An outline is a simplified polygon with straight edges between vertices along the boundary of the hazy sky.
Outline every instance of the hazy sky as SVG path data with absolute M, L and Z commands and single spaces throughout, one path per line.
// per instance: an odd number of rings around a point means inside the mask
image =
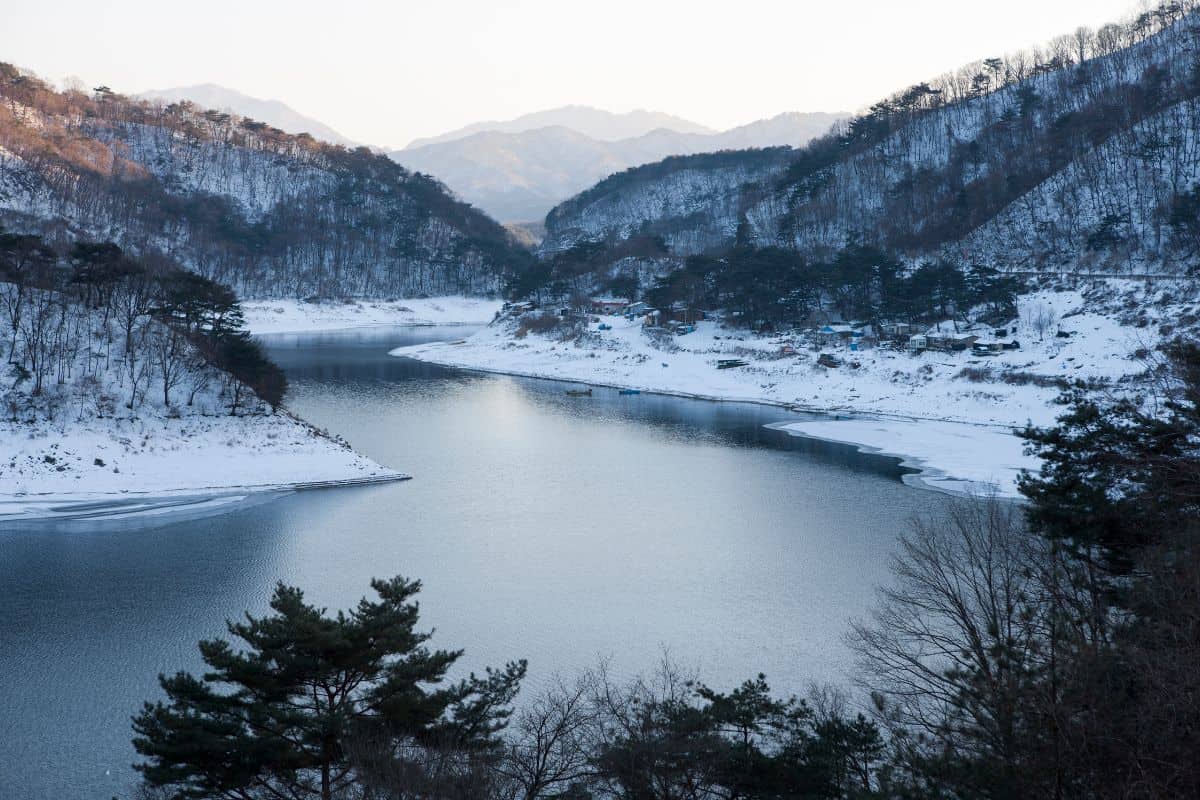
M 821 0 L 595 0 L 426 0 L 419 2 L 208 0 L 183 4 L 169 0 L 59 0 L 17 3 L 4 0 L 0 32 L 0 58 L 55 80 L 72 75 L 128 93 L 211 81 L 259 97 L 278 99 L 362 142 L 396 146 L 478 120 L 510 118 L 529 111 L 576 103 L 620 111 L 643 108 L 671 112 L 718 129 L 791 110 L 858 110 L 897 89 L 968 62 L 1041 42 L 1084 24 L 1097 26 L 1132 11 L 1133 0 Z

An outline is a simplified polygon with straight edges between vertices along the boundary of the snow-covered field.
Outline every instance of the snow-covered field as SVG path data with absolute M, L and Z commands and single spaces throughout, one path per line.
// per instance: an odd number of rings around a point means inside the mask
M 791 425 L 788 432 L 850 443 L 904 457 L 932 471 L 926 482 L 942 488 L 962 488 L 962 482 L 992 484 L 1004 496 L 1016 494 L 1016 477 L 1022 469 L 1037 469 L 1036 459 L 1023 455 L 1023 443 L 1012 432 L 1028 424 L 1049 425 L 1063 409 L 1053 401 L 1062 393 L 1058 380 L 1103 381 L 1115 389 L 1146 370 L 1139 351 L 1152 349 L 1160 341 L 1159 323 L 1197 310 L 1163 295 L 1155 304 L 1136 283 L 1109 282 L 1093 288 L 1087 300 L 1079 290 L 1041 291 L 1020 298 L 1016 337 L 1022 348 L 983 358 L 967 353 L 924 352 L 918 355 L 875 347 L 851 353 L 846 345 L 809 345 L 799 338 L 764 337 L 702 321 L 695 332 L 683 336 L 649 335 L 640 324 L 617 317 L 602 318 L 613 329 L 602 331 L 592 322 L 583 336 L 566 342 L 557 334 L 515 336 L 515 323 L 503 322 L 487 327 L 461 344 L 440 343 L 398 348 L 392 354 L 461 368 L 631 388 L 700 398 L 762 402 L 845 417 Z M 816 364 L 820 353 L 832 353 L 846 362 L 836 369 Z M 719 370 L 715 362 L 723 357 L 748 360 L 746 367 Z M 1129 324 L 1130 313 L 1148 319 L 1141 327 Z M 793 343 L 798 353 L 784 355 L 784 344 Z M 1104 296 L 1104 313 L 1097 312 L 1097 294 Z
M 332 301 L 311 303 L 298 300 L 247 301 L 242 304 L 248 329 L 255 334 L 314 332 L 384 325 L 464 325 L 487 324 L 493 320 L 502 303 L 497 299 L 446 297 L 384 301 L 361 300 L 344 302 Z

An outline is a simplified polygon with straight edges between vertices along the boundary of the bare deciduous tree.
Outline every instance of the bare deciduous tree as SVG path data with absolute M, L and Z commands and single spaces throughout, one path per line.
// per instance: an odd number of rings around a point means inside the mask
M 554 679 L 547 689 L 519 712 L 508 733 L 508 742 L 502 770 L 519 790 L 522 800 L 562 795 L 572 787 L 586 782 L 595 774 L 590 755 L 598 733 L 596 727 L 601 718 L 589 700 L 596 694 L 596 678 L 590 673 L 586 673 L 573 683 L 567 683 L 561 678 Z
M 853 623 L 850 643 L 859 656 L 863 684 L 879 698 L 890 722 L 956 748 L 962 755 L 1002 764 L 1004 784 L 1019 786 L 1024 759 L 1022 737 L 1036 699 L 1034 684 L 1044 667 L 1043 616 L 1047 602 L 1034 565 L 1042 542 L 1026 530 L 1018 506 L 992 498 L 954 502 L 947 511 L 914 521 L 910 531 L 903 536 L 892 566 L 894 584 L 880 590 L 879 602 L 869 620 Z

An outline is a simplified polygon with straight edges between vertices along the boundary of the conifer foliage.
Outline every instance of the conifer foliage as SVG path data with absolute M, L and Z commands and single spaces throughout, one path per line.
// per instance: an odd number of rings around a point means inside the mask
M 408 752 L 413 746 L 469 752 L 493 749 L 526 666 L 516 661 L 483 676 L 447 683 L 446 676 L 463 651 L 433 650 L 426 646 L 431 634 L 417 630 L 419 582 L 398 578 L 371 581 L 378 600 L 362 599 L 352 611 L 333 614 L 306 602 L 300 589 L 277 584 L 268 615 L 227 623 L 230 635 L 241 647 L 223 639 L 202 641 L 199 646 L 207 671 L 200 677 L 185 672 L 159 677 L 168 702 L 147 703 L 134 721 L 134 747 L 146 759 L 137 766 L 150 785 L 170 788 L 175 797 L 268 798 L 334 798 L 361 779 L 351 754 L 364 752 Z
M 1021 489 L 1033 502 L 1030 519 L 1041 532 L 1086 550 L 1098 548 L 1111 568 L 1126 573 L 1147 547 L 1158 546 L 1187 531 L 1200 517 L 1200 344 L 1180 340 L 1164 348 L 1163 379 L 1159 396 L 1140 402 L 1135 398 L 1122 398 L 1108 403 L 1077 390 L 1064 399 L 1071 405 L 1054 428 L 1026 430 L 1025 437 L 1044 463 L 1041 474 L 1024 478 Z

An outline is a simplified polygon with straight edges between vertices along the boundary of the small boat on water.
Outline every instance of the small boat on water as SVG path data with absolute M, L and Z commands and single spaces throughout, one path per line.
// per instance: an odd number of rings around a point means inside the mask
M 619 395 L 639 395 L 642 391 L 638 389 L 619 389 Z
M 592 391 L 590 388 L 585 390 L 567 390 L 566 393 L 569 396 L 579 397 L 592 395 Z

